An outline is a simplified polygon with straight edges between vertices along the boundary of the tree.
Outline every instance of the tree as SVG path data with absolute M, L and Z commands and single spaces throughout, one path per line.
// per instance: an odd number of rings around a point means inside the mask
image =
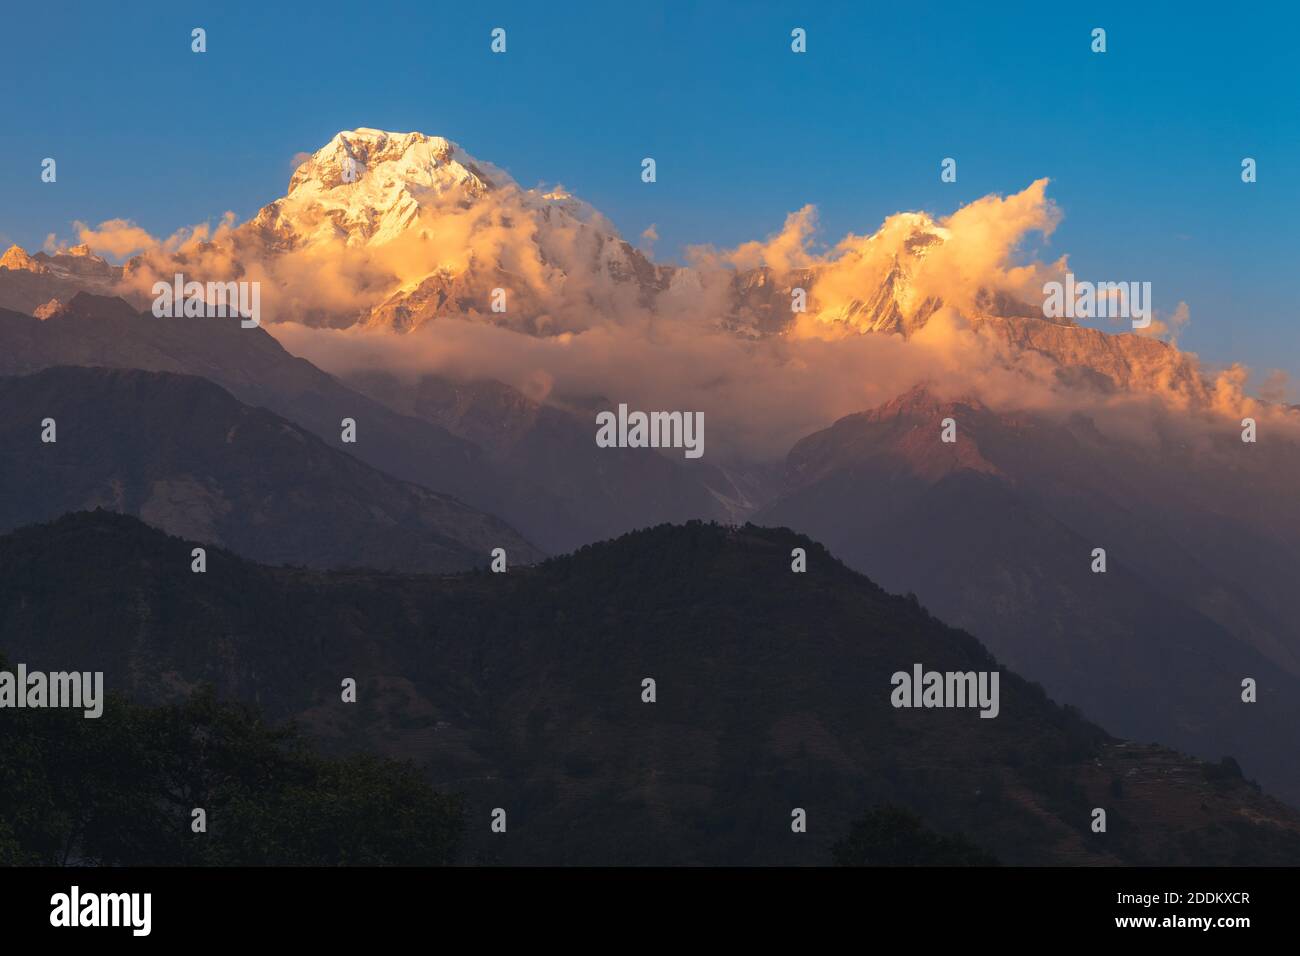
M 181 703 L 149 708 L 110 695 L 101 718 L 87 720 L 79 711 L 40 709 L 9 710 L 0 724 L 0 863 L 50 865 L 437 865 L 453 863 L 458 856 L 463 827 L 459 798 L 434 792 L 412 764 L 366 755 L 330 759 L 315 752 L 293 727 L 267 726 L 254 708 L 219 701 L 211 688 L 202 687 Z M 191 826 L 193 808 L 206 810 L 207 832 L 194 833 Z
M 961 836 L 944 836 L 926 828 L 919 817 L 906 808 L 885 804 L 871 809 L 851 827 L 849 834 L 832 847 L 833 862 L 838 866 L 987 866 L 996 865 L 998 860 Z

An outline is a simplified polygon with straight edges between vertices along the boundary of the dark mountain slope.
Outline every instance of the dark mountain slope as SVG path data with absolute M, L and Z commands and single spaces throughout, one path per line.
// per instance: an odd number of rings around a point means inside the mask
M 799 443 L 789 456 L 786 493 L 754 518 L 814 535 L 851 565 L 889 588 L 913 591 L 937 614 L 977 634 L 1001 660 L 1127 738 L 1162 741 L 1210 759 L 1229 752 L 1240 758 L 1247 772 L 1290 801 L 1300 801 L 1300 678 L 1292 668 L 1297 632 L 1288 608 L 1296 595 L 1280 579 L 1295 565 L 1294 504 L 1280 504 L 1268 520 L 1257 520 L 1244 505 L 1235 521 L 1225 516 L 1248 489 L 1279 503 L 1282 476 L 1300 473 L 1284 448 L 1243 446 L 1230 430 L 1221 448 L 1180 447 L 1175 435 L 1128 446 L 1106 439 L 1085 421 L 1054 423 L 1030 417 L 1010 418 L 968 403 L 938 403 L 919 391 L 866 414 L 850 416 Z M 945 416 L 960 423 L 955 446 L 938 441 Z M 1241 680 L 1256 679 L 1261 703 L 1241 702 Z M 1273 730 L 1260 734 L 1258 709 L 1267 703 L 1275 719 Z M 1092 549 L 1107 549 L 1107 573 L 1092 573 Z M 1226 474 L 1220 458 L 1240 455 L 1241 465 Z M 1230 474 L 1241 483 L 1231 492 Z
M 242 328 L 237 320 L 226 318 L 158 318 L 136 311 L 122 299 L 80 293 L 47 320 L 0 309 L 0 375 L 24 374 L 52 366 L 69 365 L 135 368 L 201 376 L 220 385 L 245 404 L 267 408 L 386 473 L 456 497 L 474 507 L 503 518 L 547 551 L 576 521 L 561 504 L 525 480 L 501 473 L 474 443 L 462 440 L 436 424 L 401 414 L 349 388 L 305 360 L 293 356 L 262 328 Z M 339 439 L 343 417 L 356 420 L 358 442 L 343 447 Z
M 501 521 L 470 508 L 455 499 L 391 478 L 266 410 L 250 408 L 205 379 L 166 373 L 100 368 L 62 367 L 0 381 L 0 529 L 47 520 L 63 513 L 97 507 L 128 513 L 195 542 L 223 545 L 257 561 L 324 567 L 358 566 L 431 571 L 460 570 L 487 565 L 493 547 L 504 547 L 511 561 L 530 562 L 541 554 Z M 41 442 L 41 421 L 55 419 L 57 442 Z
M 221 693 L 258 701 L 271 716 L 292 716 L 335 748 L 373 748 L 426 762 L 432 784 L 466 794 L 468 841 L 484 859 L 536 863 L 821 863 L 863 810 L 880 802 L 909 806 L 940 832 L 958 832 L 1007 863 L 1300 862 L 1300 816 L 1231 774 L 1162 749 L 1126 746 L 1046 698 L 1040 689 L 1002 670 L 999 717 L 982 720 L 973 709 L 894 709 L 890 675 L 918 663 L 936 670 L 984 670 L 998 667 L 973 637 L 945 626 L 908 599 L 891 596 L 829 556 L 820 546 L 784 531 L 694 524 L 640 532 L 529 568 L 442 578 L 269 569 L 215 552 L 206 575 L 189 574 L 187 544 L 117 514 L 79 514 L 0 538 L 0 630 L 10 660 L 38 668 L 103 669 L 107 686 L 146 699 L 170 698 L 198 681 L 213 681 Z M 487 826 L 494 806 L 508 810 L 509 831 L 493 836 Z M 808 548 L 808 573 L 790 572 L 791 548 Z M 357 678 L 359 703 L 340 702 L 340 681 Z M 1091 810 L 1108 809 L 1109 832 L 1090 833 Z M 808 811 L 809 833 L 790 832 L 795 807 Z M 641 681 L 657 680 L 657 703 L 641 702 Z M 1274 719 L 1261 703 L 1259 733 Z
M 514 388 L 493 380 L 462 382 L 427 374 L 409 383 L 387 373 L 371 371 L 346 377 L 349 385 L 403 414 L 429 421 L 481 446 L 506 473 L 526 476 L 563 504 L 575 521 L 567 528 L 558 529 L 557 550 L 565 551 L 638 528 L 694 519 L 728 521 L 748 515 L 755 507 L 720 469 L 704 460 L 684 459 L 680 453 L 660 454 L 641 449 L 601 448 L 594 443 L 596 410 L 617 407 L 617 402 L 587 402 L 592 407 L 577 411 L 532 401 Z

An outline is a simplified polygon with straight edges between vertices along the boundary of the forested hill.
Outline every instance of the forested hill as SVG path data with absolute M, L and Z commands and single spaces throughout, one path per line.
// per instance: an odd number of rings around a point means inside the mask
M 468 859 L 519 863 L 822 863 L 869 806 L 905 805 L 939 833 L 959 835 L 1004 863 L 1300 863 L 1300 816 L 1242 779 L 1232 764 L 1208 765 L 1157 747 L 1121 743 L 1009 672 L 1000 672 L 998 716 L 984 720 L 976 708 L 895 708 L 890 677 L 900 670 L 991 671 L 999 668 L 974 637 L 943 625 L 911 599 L 889 595 L 808 540 L 784 530 L 695 524 L 656 527 L 532 566 L 441 576 L 264 568 L 213 548 L 204 574 L 191 572 L 190 545 L 120 514 L 77 513 L 0 538 L 0 652 L 33 670 L 103 670 L 107 687 L 144 702 L 174 701 L 209 681 L 220 696 L 256 703 L 271 719 L 293 718 L 326 748 L 411 758 L 438 790 L 463 795 Z M 494 808 L 507 810 L 507 833 L 489 831 Z M 1107 832 L 1091 831 L 1094 807 L 1107 810 Z M 795 548 L 806 549 L 807 571 L 791 571 Z M 794 810 L 806 813 L 807 833 L 792 832 Z M 341 699 L 348 678 L 357 681 L 357 703 Z

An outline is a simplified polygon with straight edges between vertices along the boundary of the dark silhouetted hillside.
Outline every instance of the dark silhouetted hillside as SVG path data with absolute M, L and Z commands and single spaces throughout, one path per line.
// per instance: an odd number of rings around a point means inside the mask
M 439 865 L 456 861 L 464 829 L 458 800 L 434 793 L 413 766 L 364 754 L 336 760 L 318 755 L 292 727 L 268 727 L 253 708 L 219 701 L 204 687 L 182 703 L 149 708 L 113 695 L 100 718 L 87 721 L 78 710 L 6 710 L 0 726 L 0 865 L 172 866 L 177 865 Z M 0 655 L 0 671 L 13 667 Z
M 1300 673 L 1294 651 L 1300 611 L 1291 581 L 1300 555 L 1300 511 L 1293 488 L 1300 466 L 1295 447 L 1284 441 L 1244 446 L 1234 426 L 1209 435 L 1196 423 L 1157 418 L 1152 434 L 1127 442 L 1105 435 L 1087 418 L 1060 422 L 1025 414 L 1009 417 L 976 403 L 941 402 L 917 389 L 870 412 L 852 415 L 799 442 L 788 456 L 786 492 L 753 520 L 808 533 L 853 567 L 890 589 L 914 592 L 936 615 L 973 633 L 1007 665 L 1127 738 L 1160 741 L 1211 760 L 1232 752 L 1251 775 L 1293 804 L 1300 801 Z M 1242 703 L 1240 681 L 1250 676 L 1261 689 L 1256 704 Z M 950 417 L 959 424 L 956 443 L 940 442 L 941 422 Z M 1092 573 L 1092 551 L 1101 546 L 1107 552 L 1107 573 Z
M 867 808 L 885 803 L 906 807 L 938 834 L 958 836 L 1004 863 L 1295 863 L 1300 860 L 1300 816 L 1240 778 L 1163 748 L 1119 742 L 1010 672 L 1001 671 L 1000 716 L 982 720 L 974 709 L 894 709 L 890 675 L 918 663 L 935 670 L 986 670 L 998 666 L 974 638 L 933 618 L 913 600 L 889 595 L 808 540 L 783 530 L 664 525 L 528 568 L 445 577 L 264 568 L 216 551 L 205 576 L 188 573 L 188 545 L 126 517 L 101 512 L 75 515 L 0 538 L 0 628 L 9 658 L 35 668 L 104 670 L 108 687 L 147 702 L 173 699 L 208 681 L 220 694 L 258 703 L 271 719 L 295 717 L 329 749 L 375 751 L 424 764 L 435 788 L 464 795 L 470 858 L 515 863 L 824 863 Z M 508 810 L 508 833 L 489 833 L 489 815 L 496 806 Z M 1093 807 L 1108 809 L 1108 833 L 1089 831 Z M 791 548 L 808 549 L 808 572 L 790 572 Z M 340 702 L 341 681 L 357 679 L 358 703 Z M 790 831 L 794 808 L 807 811 L 808 833 Z M 657 703 L 641 702 L 644 678 L 657 682 Z
M 447 496 L 389 477 L 270 412 L 243 405 L 218 386 L 198 377 L 134 370 L 66 367 L 0 380 L 0 528 L 6 529 L 96 507 L 137 515 L 153 525 L 196 542 L 224 545 L 254 560 L 320 567 L 356 566 L 440 572 L 486 566 L 493 548 L 505 548 L 510 560 L 527 564 L 541 555 L 502 521 Z M 42 420 L 55 419 L 57 442 L 41 442 Z

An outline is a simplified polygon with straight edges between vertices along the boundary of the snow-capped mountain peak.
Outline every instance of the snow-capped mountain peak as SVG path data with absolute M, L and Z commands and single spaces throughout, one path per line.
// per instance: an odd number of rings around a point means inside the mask
M 36 273 L 47 271 L 45 266 L 33 258 L 21 247 L 15 244 L 11 246 L 0 259 L 0 268 L 16 271 L 24 271 Z
M 363 128 L 341 132 L 297 165 L 285 197 L 268 204 L 240 230 L 239 247 L 260 246 L 269 259 L 305 252 L 313 267 L 343 252 L 354 277 L 380 297 L 359 312 L 358 321 L 368 325 L 408 330 L 440 315 L 494 315 L 493 321 L 532 331 L 558 331 L 582 323 L 630 283 L 644 292 L 660 278 L 654 267 L 618 235 L 616 228 L 595 209 L 560 186 L 523 188 L 504 170 L 467 153 L 459 144 L 440 136 Z M 502 301 L 496 290 L 505 290 L 509 311 L 492 306 Z
M 470 156 L 455 143 L 440 136 L 430 136 L 419 132 L 397 133 L 365 128 L 338 133 L 297 168 L 290 182 L 289 195 L 300 191 L 321 192 L 343 187 L 364 191 L 370 179 L 442 190 L 460 186 L 477 192 L 513 182 L 504 172 Z
M 497 189 L 517 187 L 510 175 L 490 164 L 476 159 L 451 140 L 418 132 L 401 133 L 363 128 L 339 133 L 299 165 L 292 176 L 286 196 L 264 208 L 252 222 L 253 227 L 281 249 L 341 240 L 348 246 L 379 246 L 399 237 L 419 219 L 421 209 L 445 202 L 471 203 Z

